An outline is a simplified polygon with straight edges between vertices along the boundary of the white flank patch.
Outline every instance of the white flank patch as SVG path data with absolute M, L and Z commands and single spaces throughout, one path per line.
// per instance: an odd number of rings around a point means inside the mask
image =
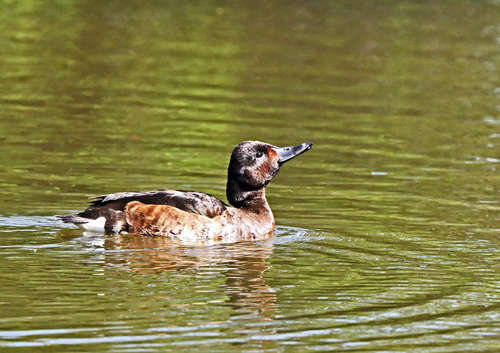
M 92 232 L 104 233 L 105 231 L 104 227 L 105 225 L 106 220 L 104 217 L 100 217 L 87 223 L 79 224 L 80 227 L 87 231 Z

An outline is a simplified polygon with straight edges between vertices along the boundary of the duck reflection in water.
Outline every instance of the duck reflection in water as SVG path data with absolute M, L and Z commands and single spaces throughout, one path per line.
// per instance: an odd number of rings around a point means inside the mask
M 267 260 L 272 253 L 275 244 L 272 239 L 256 242 L 245 242 L 215 245 L 207 247 L 184 246 L 173 240 L 165 237 L 143 237 L 135 235 L 121 235 L 110 237 L 105 237 L 103 246 L 107 250 L 113 250 L 116 256 L 111 258 L 106 257 L 107 262 L 112 261 L 113 267 L 121 267 L 128 271 L 141 274 L 156 272 L 172 272 L 167 281 L 175 283 L 179 277 L 183 286 L 192 276 L 193 286 L 190 290 L 195 298 L 200 291 L 205 298 L 207 291 L 221 291 L 221 285 L 216 277 L 225 276 L 225 282 L 222 288 L 227 299 L 225 303 L 230 303 L 237 315 L 246 314 L 263 315 L 271 310 L 276 299 L 276 295 L 273 289 L 266 284 L 264 273 L 268 268 Z

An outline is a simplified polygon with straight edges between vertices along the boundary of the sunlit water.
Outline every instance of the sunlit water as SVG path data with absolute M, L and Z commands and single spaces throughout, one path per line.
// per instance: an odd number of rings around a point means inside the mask
M 5 1 L 0 12 L 0 346 L 2 352 L 45 351 L 49 352 L 282 351 L 354 351 L 456 352 L 500 350 L 500 177 L 500 112 L 500 3 L 493 1 L 451 1 L 429 2 L 384 1 L 193 3 L 74 1 L 55 2 Z M 285 166 L 266 191 L 278 225 L 275 237 L 267 241 L 189 247 L 164 238 L 86 234 L 74 227 L 57 222 L 52 216 L 84 209 L 88 196 L 121 191 L 153 190 L 166 188 L 205 191 L 224 200 L 226 169 L 233 146 L 246 139 L 257 139 L 281 146 L 311 141 L 315 148 Z

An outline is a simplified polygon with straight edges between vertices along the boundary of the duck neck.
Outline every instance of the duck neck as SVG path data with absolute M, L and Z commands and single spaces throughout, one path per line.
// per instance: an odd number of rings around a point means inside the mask
M 261 188 L 256 190 L 249 190 L 244 188 L 237 183 L 232 181 L 228 181 L 226 195 L 230 204 L 237 208 L 241 208 L 252 209 L 258 210 L 263 208 L 268 209 L 269 207 L 265 195 L 265 188 Z

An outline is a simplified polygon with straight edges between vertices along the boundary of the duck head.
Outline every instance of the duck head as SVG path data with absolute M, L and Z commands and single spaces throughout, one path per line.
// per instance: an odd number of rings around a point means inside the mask
M 258 194 L 260 190 L 264 190 L 267 185 L 276 175 L 284 163 L 305 152 L 312 148 L 312 143 L 309 142 L 294 146 L 286 147 L 278 147 L 265 143 L 257 141 L 244 141 L 235 147 L 232 153 L 228 170 L 228 181 L 226 193 L 229 203 L 235 207 L 240 207 L 246 202 L 252 199 Z

